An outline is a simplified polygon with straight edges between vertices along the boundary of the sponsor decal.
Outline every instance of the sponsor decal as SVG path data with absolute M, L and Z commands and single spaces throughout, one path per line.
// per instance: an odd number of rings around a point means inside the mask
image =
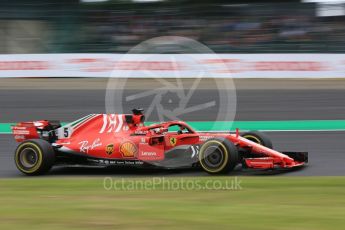
M 103 114 L 103 124 L 99 132 L 100 133 L 104 133 L 119 132 L 123 126 L 123 115 L 109 114 L 111 115 L 105 114 Z
M 199 136 L 199 140 L 201 141 L 205 141 L 211 138 L 214 138 L 214 136 Z
M 123 54 L 93 54 L 57 54 L 27 54 L 24 61 L 21 55 L 11 55 L 11 60 L 5 55 L 0 55 L 0 77 L 72 77 L 76 76 L 83 77 L 108 77 L 111 75 L 118 77 L 123 77 L 123 71 L 134 71 L 136 76 L 144 75 L 148 71 L 156 71 L 161 78 L 172 78 L 176 77 L 176 71 L 180 71 L 181 76 L 191 77 L 196 75 L 199 71 L 199 65 L 187 61 L 178 54 L 173 56 L 177 59 L 172 62 L 167 55 L 157 54 L 151 56 L 149 61 L 142 61 L 143 54 L 129 54 L 127 61 L 120 61 Z M 212 55 L 198 54 L 193 56 L 197 62 L 202 64 L 206 68 L 211 70 L 215 77 L 248 78 L 344 78 L 344 54 L 323 54 L 319 55 L 307 54 L 284 54 L 284 60 L 279 59 L 277 54 L 221 54 L 216 58 Z M 229 76 L 229 72 L 234 74 Z
M 133 161 L 127 160 L 113 160 L 97 159 L 88 159 L 89 162 L 92 162 L 97 164 L 108 165 L 141 165 L 145 162 L 142 161 L 134 160 Z
M 28 130 L 13 130 L 13 134 L 16 135 L 29 135 L 30 133 L 30 131 Z
M 155 152 L 143 152 L 142 151 L 141 156 L 155 156 L 158 154 Z
M 13 137 L 17 140 L 21 139 L 25 139 L 25 136 L 23 135 L 16 135 Z
M 28 128 L 26 127 L 15 126 L 11 128 L 14 130 L 25 130 Z
M 136 133 L 134 134 L 139 135 L 146 135 L 147 133 L 147 131 L 138 130 L 134 132 Z
M 177 144 L 177 139 L 175 137 L 171 137 L 170 140 L 169 140 L 171 145 L 174 146 Z
M 122 153 L 123 157 L 134 157 L 137 153 L 137 148 L 132 142 L 128 141 L 123 143 L 120 146 L 120 152 Z
M 106 152 L 109 156 L 110 155 L 114 152 L 114 144 L 108 144 L 106 147 Z
M 117 62 L 115 66 L 115 69 L 120 70 L 143 70 L 162 71 L 171 71 L 182 70 L 183 66 L 181 62 L 163 61 L 136 61 L 132 60 L 134 61 L 125 61 Z
M 254 67 L 256 71 L 320 71 L 324 70 L 324 69 L 321 62 L 313 61 L 257 61 L 259 62 L 255 62 L 255 67 Z
M 17 70 L 45 70 L 49 69 L 49 62 L 47 61 L 33 61 L 35 60 L 29 61 L 21 61 L 17 60 L 19 61 L 1 61 L 0 64 L 0 70 L 12 70 L 10 71 Z
M 90 141 L 83 141 L 79 142 L 80 148 L 80 152 L 84 153 L 88 153 L 89 150 L 92 150 L 96 148 L 97 147 L 102 146 L 102 144 L 100 140 L 100 138 L 95 139 L 90 145 L 89 142 Z

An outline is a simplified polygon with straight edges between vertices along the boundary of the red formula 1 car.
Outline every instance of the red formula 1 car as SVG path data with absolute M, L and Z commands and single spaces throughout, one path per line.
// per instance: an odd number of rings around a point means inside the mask
M 180 121 L 172 121 L 144 126 L 144 116 L 141 109 L 134 109 L 132 114 L 91 114 L 76 121 L 61 127 L 60 122 L 43 120 L 32 122 L 21 122 L 12 127 L 14 138 L 20 143 L 15 152 L 15 162 L 18 169 L 28 175 L 37 175 L 45 173 L 50 170 L 52 166 L 61 164 L 74 165 L 88 165 L 111 166 L 129 165 L 140 167 L 150 166 L 168 168 L 193 167 L 199 167 L 211 174 L 223 174 L 233 170 L 236 165 L 240 164 L 244 167 L 258 169 L 293 168 L 306 164 L 309 155 L 305 152 L 280 152 L 273 150 L 271 141 L 263 134 L 259 132 L 249 132 L 242 135 L 225 132 L 196 132 L 187 123 Z

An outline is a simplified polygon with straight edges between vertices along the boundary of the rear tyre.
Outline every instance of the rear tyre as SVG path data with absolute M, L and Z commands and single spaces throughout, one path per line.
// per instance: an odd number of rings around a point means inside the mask
M 225 174 L 231 171 L 238 164 L 239 158 L 239 154 L 236 146 L 232 142 L 225 138 L 214 138 L 206 141 L 201 147 L 199 155 L 199 160 L 200 164 L 204 171 L 210 174 Z
M 249 131 L 251 132 L 247 132 L 240 136 L 256 143 L 272 149 L 273 147 L 273 145 L 271 141 L 268 136 L 263 133 L 262 133 L 258 131 Z
M 54 164 L 55 158 L 55 153 L 51 145 L 47 141 L 39 139 L 31 139 L 33 140 L 28 140 L 21 143 L 17 148 L 15 152 L 15 163 L 17 168 L 23 173 L 27 175 L 41 175 L 48 172 Z

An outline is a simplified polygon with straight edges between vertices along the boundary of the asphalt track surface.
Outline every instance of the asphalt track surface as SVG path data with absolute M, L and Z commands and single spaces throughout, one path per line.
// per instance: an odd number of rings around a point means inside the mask
M 246 121 L 265 120 L 328 120 L 345 119 L 345 90 L 335 87 L 331 89 L 326 88 L 302 89 L 295 87 L 277 89 L 273 86 L 268 89 L 252 89 L 245 88 L 237 89 L 237 103 L 236 120 Z M 71 121 L 90 113 L 101 113 L 105 111 L 104 105 L 105 89 L 71 89 L 65 90 L 61 89 L 12 89 L 0 88 L 0 123 L 44 119 L 58 119 L 62 121 Z M 304 175 L 308 176 L 345 175 L 345 152 L 343 145 L 345 138 L 345 132 L 339 131 L 335 132 L 269 132 L 276 149 L 284 151 L 308 151 L 310 162 L 308 166 L 302 169 L 286 173 L 280 173 L 275 175 Z M 168 172 L 159 170 L 129 170 L 77 168 L 55 168 L 48 176 L 104 175 L 119 176 L 133 176 L 148 175 L 152 176 L 183 175 L 189 176 L 206 175 L 205 173 L 193 170 Z M 0 177 L 16 177 L 21 175 L 15 167 L 13 160 L 13 154 L 16 144 L 10 135 L 0 135 Z M 219 94 L 219 90 L 211 89 L 196 90 L 196 96 L 191 99 L 193 104 L 208 98 L 214 98 Z M 237 169 L 230 175 L 250 175 L 273 174 L 270 172 L 250 172 Z M 198 120 L 211 120 L 214 115 L 214 110 L 209 109 L 198 115 Z M 184 119 L 194 121 L 195 114 L 186 114 Z M 122 106 L 125 111 L 129 111 L 135 104 L 130 104 Z M 129 93 L 136 93 L 138 90 L 132 89 Z M 345 84 L 341 82 L 337 84 Z
M 330 90 L 321 89 L 317 90 L 276 90 L 237 90 L 237 110 L 235 120 L 247 121 L 264 120 L 328 120 L 345 119 L 345 90 L 334 89 Z M 72 121 L 91 113 L 105 113 L 105 90 L 0 90 L 0 106 L 1 110 L 0 123 L 48 119 L 66 121 Z M 182 119 L 192 121 L 197 117 L 198 121 L 213 121 L 215 109 L 211 108 L 201 112 L 197 112 L 186 114 Z M 200 90 L 195 92 L 192 103 L 199 104 L 203 101 L 205 102 L 210 98 L 216 98 L 219 94 L 219 90 Z M 143 102 L 136 103 L 123 103 L 123 110 L 129 113 L 133 107 L 141 106 L 150 100 L 150 98 L 142 98 Z M 131 90 L 126 93 L 135 94 L 138 90 Z M 227 108 L 220 108 L 221 112 Z

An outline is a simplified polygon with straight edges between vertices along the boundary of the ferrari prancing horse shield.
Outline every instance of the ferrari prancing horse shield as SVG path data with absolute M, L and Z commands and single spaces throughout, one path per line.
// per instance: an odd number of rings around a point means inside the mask
M 177 139 L 175 137 L 171 137 L 170 140 L 170 144 L 173 146 L 175 146 L 177 142 Z

